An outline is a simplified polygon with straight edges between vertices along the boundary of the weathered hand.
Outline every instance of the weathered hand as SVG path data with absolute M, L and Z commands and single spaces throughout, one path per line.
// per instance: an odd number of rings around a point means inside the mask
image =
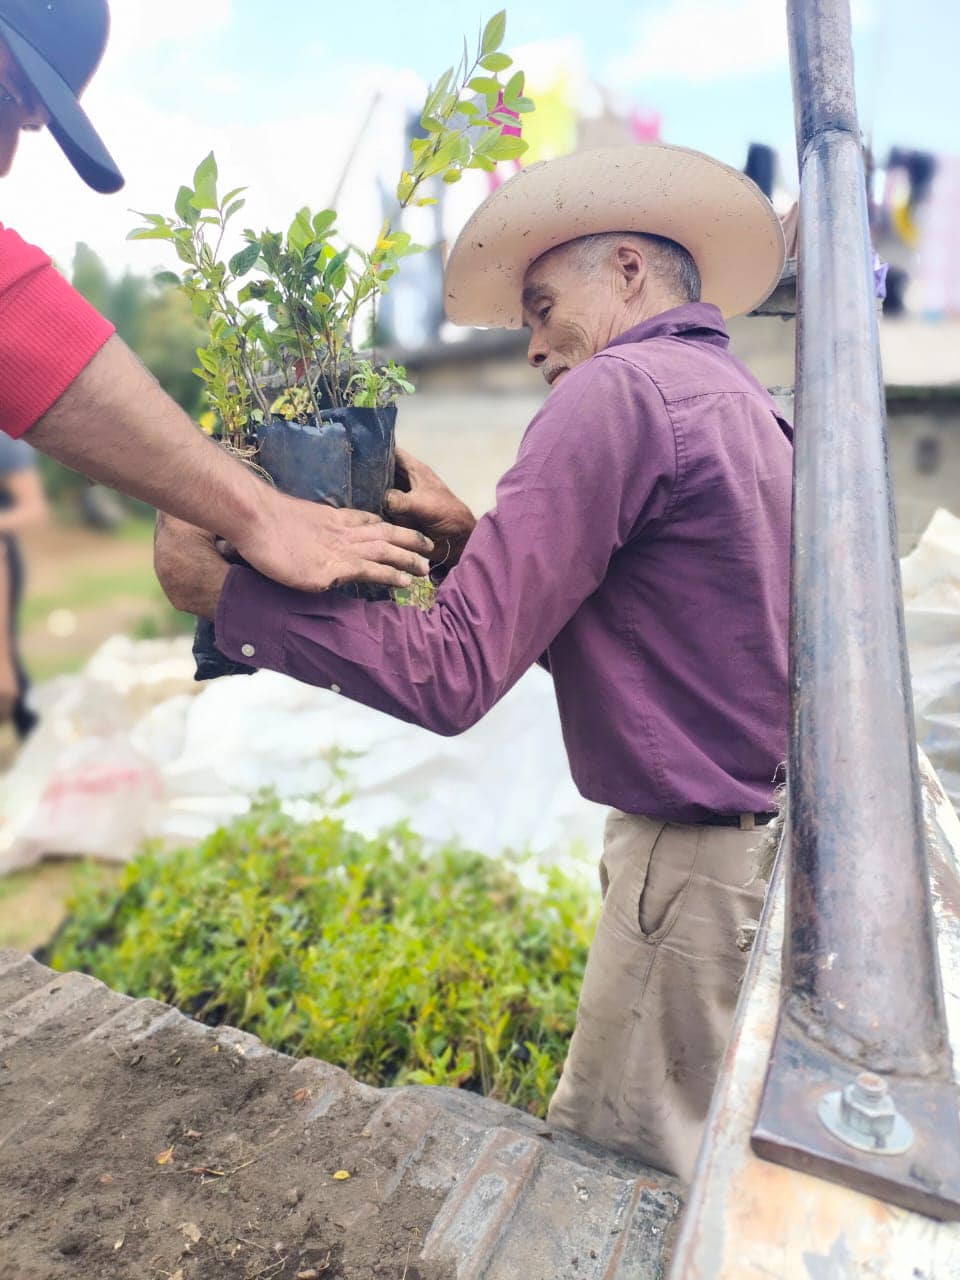
M 159 513 L 154 538 L 154 567 L 160 584 L 175 608 L 202 618 L 214 619 L 222 588 L 230 567 L 217 550 L 214 535 L 173 517 Z
M 272 580 L 301 590 L 318 591 L 351 582 L 365 582 L 397 587 L 409 586 L 411 576 L 424 576 L 430 571 L 427 557 L 433 548 L 428 538 L 413 529 L 397 527 L 372 514 L 297 500 L 263 486 L 264 514 L 233 541 L 244 560 Z
M 422 530 L 435 543 L 431 559 L 438 563 L 453 564 L 459 559 L 466 543 L 476 524 L 476 520 L 469 508 L 449 490 L 429 466 L 421 462 L 406 451 L 397 449 L 397 479 L 407 485 L 408 489 L 394 488 L 388 492 L 384 507 L 392 518 L 403 524 Z

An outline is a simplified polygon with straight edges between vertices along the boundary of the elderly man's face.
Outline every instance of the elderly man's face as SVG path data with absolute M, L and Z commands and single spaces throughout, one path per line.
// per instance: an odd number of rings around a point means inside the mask
M 627 327 L 625 319 L 629 278 L 612 262 L 601 270 L 587 273 L 579 267 L 573 246 L 564 245 L 547 253 L 529 268 L 524 282 L 523 301 L 524 324 L 531 332 L 527 358 L 552 387 L 571 369 L 593 356 Z M 638 253 L 639 269 L 643 259 Z
M 46 111 L 36 99 L 12 56 L 4 44 L 0 43 L 0 176 L 5 176 L 9 173 L 16 154 L 21 134 L 24 130 L 32 131 L 42 129 L 50 121 Z

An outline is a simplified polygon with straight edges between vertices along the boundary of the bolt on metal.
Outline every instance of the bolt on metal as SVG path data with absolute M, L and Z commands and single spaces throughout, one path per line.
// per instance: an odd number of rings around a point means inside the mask
M 832 1134 L 847 1145 L 873 1154 L 894 1155 L 904 1153 L 914 1142 L 913 1128 L 897 1109 L 886 1080 L 875 1072 L 863 1071 L 841 1089 L 823 1096 L 818 1103 L 818 1114 L 821 1121 Z

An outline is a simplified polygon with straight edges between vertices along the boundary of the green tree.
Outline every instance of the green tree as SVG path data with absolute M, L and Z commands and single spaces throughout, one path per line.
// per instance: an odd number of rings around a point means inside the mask
M 99 256 L 87 245 L 81 242 L 76 247 L 72 283 L 77 290 L 115 326 L 119 335 L 143 361 L 167 393 L 194 417 L 202 407 L 202 384 L 192 373 L 196 358 L 196 348 L 206 340 L 206 328 L 192 313 L 188 300 L 176 288 L 127 271 L 118 279 L 113 279 Z
M 77 243 L 72 272 L 72 286 L 115 326 L 119 335 L 142 360 L 166 392 L 194 418 L 203 410 L 203 386 L 193 373 L 197 347 L 206 340 L 206 327 L 193 315 L 189 302 L 177 288 L 128 271 L 117 279 L 112 277 L 102 259 L 86 243 Z M 97 527 L 113 527 L 123 509 L 147 516 L 152 514 L 146 505 L 121 497 L 118 502 L 102 500 L 103 491 L 91 486 L 82 476 L 41 455 L 40 465 L 46 491 L 56 506 Z

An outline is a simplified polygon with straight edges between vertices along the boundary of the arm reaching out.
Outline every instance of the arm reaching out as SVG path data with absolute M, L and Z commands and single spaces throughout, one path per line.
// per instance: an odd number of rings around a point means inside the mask
M 348 580 L 399 586 L 408 585 L 410 575 L 428 573 L 429 540 L 413 530 L 393 526 L 368 513 L 335 509 L 290 498 L 276 491 L 203 435 L 189 417 L 173 402 L 117 336 L 109 340 L 28 433 L 31 445 L 92 479 L 117 488 L 183 520 L 230 540 L 247 562 L 275 581 L 304 590 L 321 590 Z
M 226 538 L 265 575 L 289 586 L 316 591 L 346 580 L 408 586 L 408 573 L 426 574 L 430 541 L 410 529 L 396 528 L 369 514 L 317 506 L 281 495 L 212 443 L 165 393 L 105 321 L 53 268 L 50 257 L 8 228 L 0 228 L 0 429 L 15 438 L 28 433 L 30 444 L 68 466 Z

